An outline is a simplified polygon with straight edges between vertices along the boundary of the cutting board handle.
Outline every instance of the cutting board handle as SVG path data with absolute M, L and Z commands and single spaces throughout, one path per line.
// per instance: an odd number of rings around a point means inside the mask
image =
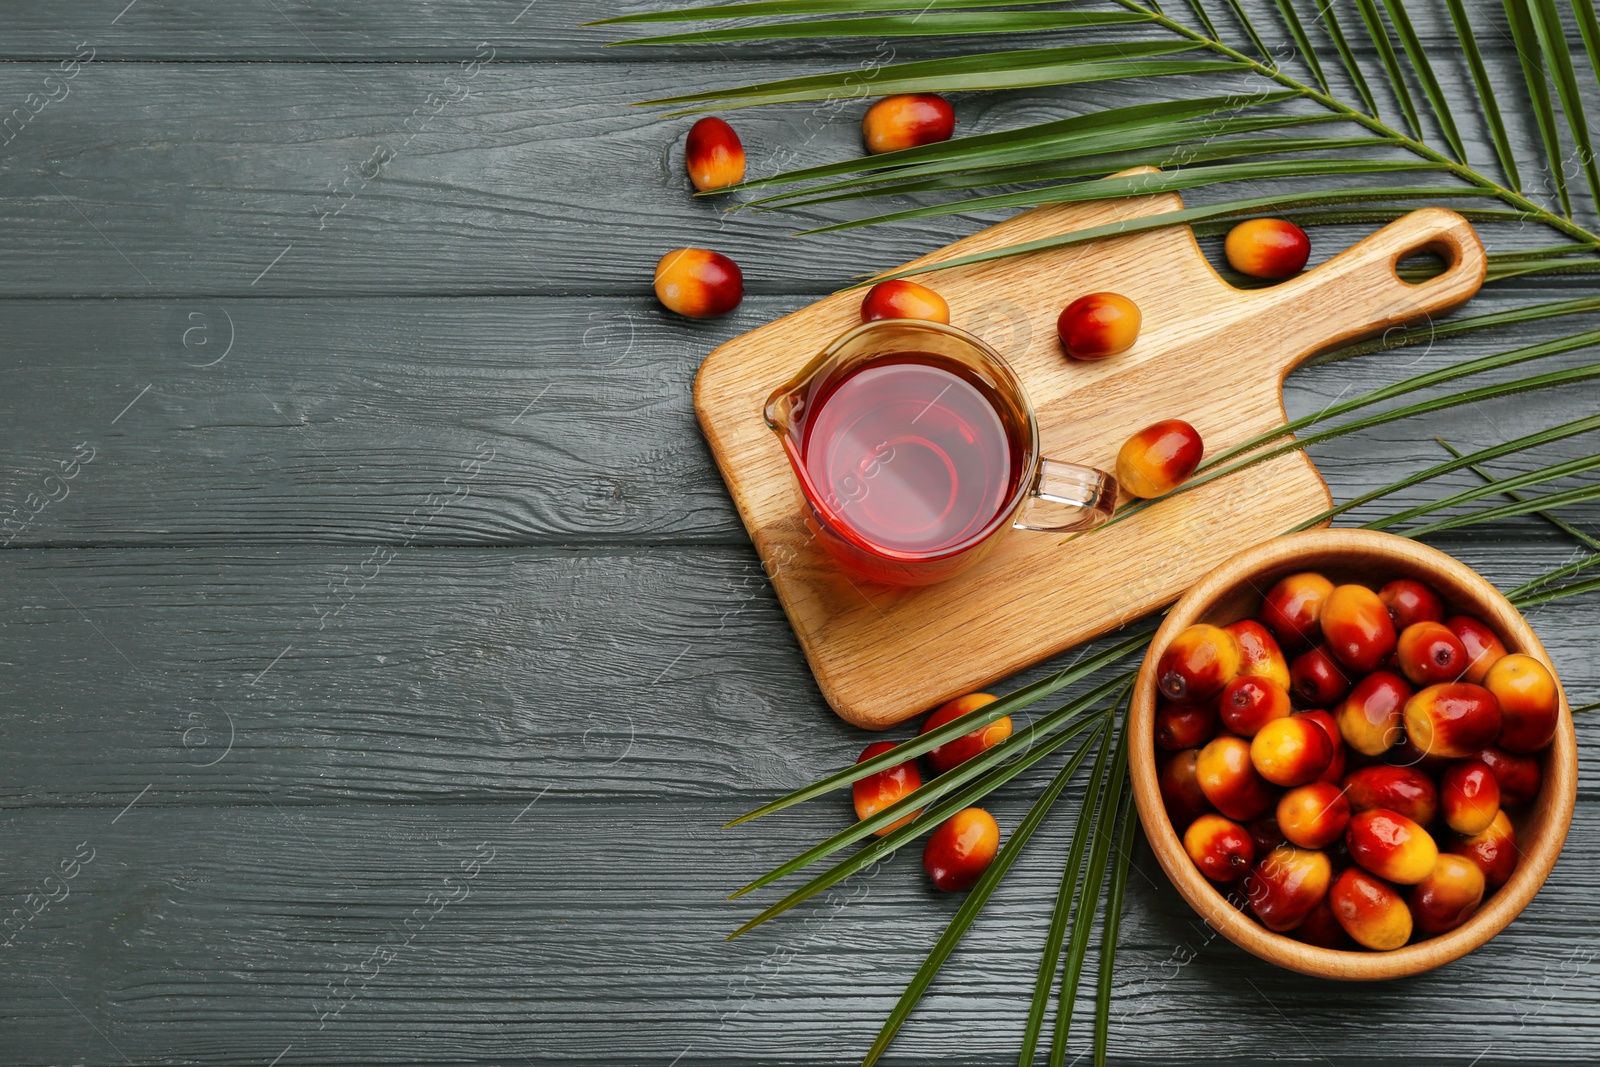
M 1431 206 L 1411 212 L 1305 274 L 1260 292 L 1261 298 L 1274 302 L 1273 319 L 1282 323 L 1289 342 L 1277 349 L 1290 357 L 1281 370 L 1285 373 L 1314 353 L 1398 326 L 1424 321 L 1459 305 L 1476 293 L 1486 277 L 1487 255 L 1471 223 L 1455 212 Z M 1419 283 L 1403 281 L 1397 269 L 1401 260 L 1424 251 L 1439 255 L 1447 265 L 1443 273 Z

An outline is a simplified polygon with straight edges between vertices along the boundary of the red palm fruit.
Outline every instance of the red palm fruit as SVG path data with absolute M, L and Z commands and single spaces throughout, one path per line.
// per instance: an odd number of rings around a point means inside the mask
M 1224 251 L 1229 264 L 1236 270 L 1249 276 L 1270 279 L 1290 278 L 1304 268 L 1310 253 L 1310 241 L 1304 230 L 1285 219 L 1259 218 L 1245 221 L 1233 227 L 1225 238 Z
M 1190 749 L 1176 754 L 1166 761 L 1158 777 L 1158 785 L 1165 809 L 1179 835 L 1199 816 L 1212 810 L 1211 805 L 1199 783 L 1196 765 L 1199 749 Z
M 1341 784 L 1353 812 L 1383 809 L 1396 812 L 1423 826 L 1432 822 L 1438 811 L 1438 794 L 1434 782 L 1425 774 L 1414 768 L 1378 764 L 1358 769 L 1347 775 Z
M 1325 646 L 1319 645 L 1297 656 L 1290 664 L 1291 685 L 1290 692 L 1297 702 L 1305 706 L 1322 707 L 1332 706 L 1349 692 L 1351 683 L 1344 668 L 1335 661 Z
M 1322 948 L 1342 950 L 1351 948 L 1350 939 L 1338 921 L 1332 909 L 1332 891 L 1330 886 L 1330 891 L 1306 916 L 1299 926 L 1292 933 L 1296 940 Z
M 869 108 L 862 119 L 862 134 L 868 152 L 874 155 L 947 140 L 953 135 L 955 123 L 953 108 L 943 97 L 933 94 L 902 94 L 881 98 Z
M 1442 600 L 1433 590 L 1422 582 L 1410 579 L 1399 579 L 1389 583 L 1379 590 L 1379 599 L 1385 604 L 1398 631 L 1402 631 L 1414 623 L 1426 621 L 1441 621 L 1445 618 Z
M 1246 619 L 1222 627 L 1234 636 L 1240 648 L 1241 660 L 1240 675 L 1267 678 L 1287 691 L 1291 683 L 1287 659 L 1270 631 L 1256 620 Z
M 1414 884 L 1421 881 L 1432 869 L 1439 851 L 1433 839 L 1421 825 L 1399 813 L 1385 809 L 1373 809 L 1354 813 L 1347 827 L 1346 840 L 1353 861 L 1377 876 L 1399 884 Z
M 863 300 L 860 311 L 861 321 L 868 322 L 886 319 L 912 319 L 939 322 L 947 325 L 951 320 L 948 303 L 935 291 L 917 283 L 904 279 L 896 279 L 874 285 Z
M 1490 826 L 1478 834 L 1467 838 L 1458 838 L 1448 844 L 1449 853 L 1463 856 L 1477 865 L 1484 875 L 1488 891 L 1496 890 L 1508 880 L 1515 868 L 1518 854 L 1513 826 L 1503 809 L 1495 817 Z
M 945 742 L 929 751 L 925 756 L 936 772 L 944 773 L 1010 737 L 1013 731 L 1013 724 L 1010 716 L 1002 716 L 961 736 Z M 974 693 L 948 701 L 930 714 L 920 727 L 919 734 L 924 734 L 957 718 L 995 701 L 996 697 L 985 693 Z
M 1242 822 L 1257 818 L 1270 808 L 1275 798 L 1270 786 L 1256 771 L 1250 759 L 1251 742 L 1229 735 L 1223 735 L 1214 739 L 1200 750 L 1196 760 L 1196 773 L 1201 788 L 1209 803 L 1227 817 Z
M 1479 759 L 1467 759 L 1452 763 L 1445 769 L 1439 784 L 1440 807 L 1446 824 L 1457 833 L 1470 837 L 1488 828 L 1500 808 L 1500 793 L 1498 783 L 1488 765 Z
M 1385 670 L 1366 675 L 1337 707 L 1334 713 L 1342 739 L 1354 750 L 1366 756 L 1381 756 L 1403 738 L 1402 713 L 1405 702 L 1413 695 L 1413 689 L 1399 676 Z
M 852 798 L 858 819 L 865 819 L 899 801 L 922 785 L 921 777 L 914 759 L 860 778 L 852 784 Z M 894 749 L 896 744 L 884 741 L 868 745 L 855 762 L 860 763 Z M 875 835 L 882 836 L 907 824 L 919 813 L 920 809 L 891 824 L 874 831 Z
M 934 830 L 926 842 L 923 859 L 924 868 L 937 888 L 948 893 L 967 889 L 978 880 L 991 863 L 998 849 L 1000 834 L 996 821 L 986 810 L 974 807 L 961 810 Z
M 685 144 L 685 164 L 692 183 L 697 190 L 710 191 L 730 187 L 743 181 L 746 168 L 746 155 L 741 141 L 732 126 L 720 118 L 706 117 L 694 123 L 687 136 Z
M 1267 594 L 1258 615 L 1258 620 L 1272 632 L 1285 649 L 1296 649 L 1309 645 L 1321 637 L 1320 616 L 1324 601 L 1334 587 L 1331 581 L 1315 572 L 1304 572 L 1287 576 L 1277 582 Z
M 1342 837 L 1351 816 L 1350 805 L 1338 786 L 1327 782 L 1315 781 L 1291 789 L 1279 800 L 1276 810 L 1277 823 L 1285 838 L 1295 845 L 1310 849 L 1322 849 Z
M 1286 840 L 1275 818 L 1270 816 L 1249 822 L 1245 827 L 1251 838 L 1257 856 L 1264 856 L 1279 846 L 1285 844 Z
M 1476 758 L 1484 762 L 1495 776 L 1499 789 L 1501 807 L 1516 807 L 1530 802 L 1538 795 L 1542 778 L 1542 772 L 1538 760 L 1531 756 L 1508 753 L 1498 748 L 1488 747 L 1477 754 Z
M 1199 747 L 1214 737 L 1218 729 L 1218 713 L 1214 705 L 1181 705 L 1162 702 L 1156 714 L 1154 729 L 1155 744 L 1161 748 L 1173 751 Z
M 743 299 L 742 271 L 734 261 L 716 252 L 698 248 L 679 248 L 668 252 L 659 260 L 655 270 L 654 289 L 659 301 L 669 310 L 689 318 L 715 318 L 732 311 Z
M 1158 687 L 1163 695 L 1177 703 L 1200 704 L 1216 696 L 1239 671 L 1240 655 L 1238 645 L 1233 635 L 1218 627 L 1206 624 L 1196 624 L 1185 629 L 1172 639 L 1158 661 L 1157 670 Z
M 1260 860 L 1245 880 L 1245 893 L 1251 909 L 1264 926 L 1275 932 L 1285 932 L 1297 928 L 1326 895 L 1331 878 L 1331 866 L 1327 857 L 1321 852 L 1284 845 L 1273 850 Z
M 1245 875 L 1254 861 L 1255 850 L 1251 835 L 1238 824 L 1219 815 L 1205 814 L 1194 821 L 1183 835 L 1184 848 L 1204 876 L 1215 882 L 1231 882 Z
M 1443 622 L 1424 621 L 1413 624 L 1402 631 L 1398 640 L 1396 653 L 1401 671 L 1410 682 L 1418 687 L 1456 680 L 1465 672 L 1467 661 L 1465 646 Z
M 1447 932 L 1466 922 L 1478 909 L 1486 888 L 1486 880 L 1482 871 L 1476 864 L 1464 857 L 1446 853 L 1440 855 L 1428 877 L 1416 885 L 1410 897 L 1410 909 L 1418 930 L 1424 934 L 1435 935 Z
M 1148 426 L 1129 437 L 1118 453 L 1115 475 L 1119 484 L 1136 497 L 1153 498 L 1169 492 L 1187 479 L 1198 465 L 1203 453 L 1203 442 L 1195 428 L 1184 420 L 1170 419 Z
M 1379 670 L 1396 650 L 1397 634 L 1387 608 L 1374 592 L 1364 586 L 1348 584 L 1336 587 L 1327 597 L 1321 615 L 1321 628 L 1330 653 L 1340 664 L 1360 672 Z
M 1502 718 L 1497 744 L 1505 751 L 1524 754 L 1542 750 L 1553 739 L 1559 719 L 1560 695 L 1554 678 L 1544 665 L 1532 657 L 1517 652 L 1500 658 L 1488 671 L 1483 684 L 1495 697 L 1500 707 Z
M 1314 780 L 1326 770 L 1333 757 L 1333 745 L 1323 726 L 1300 715 L 1270 721 L 1258 731 L 1250 743 L 1251 760 L 1258 773 L 1268 781 L 1281 786 L 1297 786 Z
M 1113 292 L 1095 292 L 1075 299 L 1065 307 L 1058 317 L 1058 335 L 1067 354 L 1075 359 L 1091 361 L 1107 358 L 1125 351 L 1134 344 L 1142 323 L 1141 311 L 1131 299 Z
M 1311 709 L 1296 714 L 1319 724 L 1328 736 L 1333 749 L 1333 756 L 1327 768 L 1316 780 L 1339 784 L 1345 775 L 1347 751 L 1333 717 L 1330 713 L 1322 709 Z
M 1352 867 L 1342 872 L 1329 891 L 1330 904 L 1334 915 L 1342 927 L 1355 941 L 1369 949 L 1384 951 L 1399 948 L 1410 939 L 1414 922 L 1405 902 L 1391 885 L 1358 867 Z
M 1467 758 L 1496 741 L 1502 724 L 1500 708 L 1493 694 L 1483 687 L 1465 682 L 1452 682 L 1430 686 L 1417 692 L 1404 704 L 1403 717 L 1407 737 L 1422 752 L 1430 756 L 1449 758 Z
M 1253 737 L 1261 727 L 1276 719 L 1287 718 L 1292 710 L 1288 694 L 1283 688 L 1267 678 L 1240 674 L 1230 681 L 1223 689 L 1218 702 L 1218 709 L 1222 722 L 1228 730 L 1242 737 Z
M 1455 616 L 1445 620 L 1445 624 L 1462 642 L 1467 652 L 1468 666 L 1461 680 L 1475 684 L 1481 684 L 1494 663 L 1507 654 L 1507 650 L 1499 638 L 1486 624 L 1471 616 Z

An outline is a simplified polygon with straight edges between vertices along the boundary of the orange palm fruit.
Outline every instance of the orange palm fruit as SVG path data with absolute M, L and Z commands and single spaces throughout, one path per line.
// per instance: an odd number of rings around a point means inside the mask
M 1457 636 L 1441 622 L 1423 621 L 1408 626 L 1400 633 L 1396 649 L 1400 670 L 1413 685 L 1424 686 L 1457 680 L 1466 671 L 1467 655 L 1465 647 Z
M 872 154 L 880 154 L 948 140 L 953 134 L 956 120 L 953 109 L 947 100 L 935 94 L 900 94 L 883 98 L 875 102 L 864 115 L 861 128 L 867 151 Z
M 1328 711 L 1321 709 L 1310 709 L 1296 714 L 1320 725 L 1328 737 L 1333 749 L 1333 755 L 1328 766 L 1316 780 L 1339 784 L 1344 777 L 1346 766 L 1347 751 L 1333 717 Z
M 1267 592 L 1257 619 L 1270 630 L 1285 649 L 1297 649 L 1311 644 L 1321 637 L 1320 617 L 1323 604 L 1335 586 L 1325 576 L 1312 572 L 1302 572 L 1282 578 Z
M 1334 914 L 1342 927 L 1352 938 L 1365 947 L 1376 950 L 1392 950 L 1402 946 L 1411 938 L 1413 920 L 1405 902 L 1391 885 L 1358 867 L 1351 867 L 1342 872 L 1329 891 L 1329 900 Z
M 1387 584 L 1378 591 L 1379 599 L 1385 604 L 1398 631 L 1403 631 L 1413 623 L 1425 621 L 1442 621 L 1444 617 L 1443 604 L 1437 593 L 1424 583 L 1411 579 L 1398 579 Z
M 865 819 L 901 800 L 922 785 L 921 776 L 914 759 L 856 779 L 852 786 L 852 798 L 858 819 Z M 884 741 L 868 745 L 855 762 L 860 763 L 894 749 L 896 744 Z M 920 809 L 909 813 L 894 823 L 874 831 L 876 836 L 882 836 L 907 824 L 919 813 Z
M 1467 921 L 1478 909 L 1486 888 L 1484 873 L 1475 863 L 1464 857 L 1446 853 L 1440 855 L 1428 877 L 1414 887 L 1410 899 L 1410 908 L 1418 930 L 1426 934 L 1435 935 L 1447 932 Z
M 1295 700 L 1305 706 L 1330 708 L 1348 693 L 1351 687 L 1351 679 L 1345 668 L 1335 661 L 1325 646 L 1318 645 L 1297 656 L 1290 664 L 1291 683 L 1290 691 Z
M 1446 847 L 1450 853 L 1463 856 L 1476 864 L 1484 874 L 1487 888 L 1492 891 L 1503 885 L 1515 869 L 1518 854 L 1513 826 L 1503 809 L 1495 817 L 1488 828 L 1473 836 L 1454 840 Z
M 1326 895 L 1331 879 L 1331 865 L 1327 856 L 1321 852 L 1284 845 L 1273 850 L 1261 859 L 1246 878 L 1245 891 L 1251 909 L 1264 926 L 1275 932 L 1284 932 L 1297 928 Z
M 1241 273 L 1254 277 L 1269 279 L 1281 279 L 1291 277 L 1303 269 L 1309 257 L 1310 241 L 1304 230 L 1286 219 L 1260 218 L 1245 221 L 1233 227 L 1225 238 L 1224 251 L 1229 264 Z
M 1314 781 L 1291 789 L 1279 799 L 1276 810 L 1276 821 L 1284 837 L 1291 843 L 1307 849 L 1324 849 L 1343 835 L 1351 816 L 1350 804 L 1339 787 L 1329 782 Z
M 1439 782 L 1439 803 L 1446 824 L 1457 833 L 1470 837 L 1487 829 L 1500 809 L 1500 794 L 1498 782 L 1487 764 L 1477 758 L 1453 762 L 1445 770 Z
M 1014 730 L 1010 716 L 1002 716 L 965 734 L 943 743 L 928 752 L 925 757 L 936 772 L 943 773 L 1009 738 Z M 920 727 L 919 734 L 924 734 L 957 718 L 995 701 L 996 697 L 985 693 L 974 693 L 948 701 L 930 714 Z
M 1244 619 L 1222 627 L 1234 636 L 1239 646 L 1241 659 L 1240 674 L 1266 678 L 1287 691 L 1291 683 L 1287 659 L 1277 641 L 1265 626 L 1253 619 Z
M 704 117 L 693 124 L 685 140 L 685 165 L 693 185 L 699 191 L 713 191 L 739 184 L 744 179 L 746 167 L 746 155 L 741 141 L 733 127 L 718 117 Z
M 1423 826 L 1430 824 L 1438 812 L 1438 793 L 1433 780 L 1416 768 L 1405 766 L 1392 766 L 1379 764 L 1358 769 L 1347 775 L 1341 784 L 1353 812 L 1384 809 L 1396 812 Z
M 1560 693 L 1554 678 L 1546 667 L 1531 656 L 1514 652 L 1501 658 L 1487 671 L 1483 684 L 1496 698 L 1502 717 L 1497 746 L 1509 752 L 1529 753 L 1541 750 L 1553 740 L 1559 719 Z
M 1402 719 L 1403 707 L 1413 694 L 1412 688 L 1398 675 L 1385 671 L 1378 671 L 1364 677 L 1337 706 L 1334 715 L 1342 738 L 1352 749 L 1367 756 L 1380 756 L 1403 738 Z
M 950 323 L 950 309 L 945 299 L 932 289 L 906 279 L 895 279 L 873 285 L 863 300 L 860 311 L 862 323 L 886 319 L 912 319 L 930 321 L 946 324 Z
M 657 298 L 669 310 L 689 318 L 706 319 L 725 315 L 738 306 L 743 296 L 743 273 L 734 261 L 719 253 L 699 248 L 679 248 L 668 252 L 659 260 L 655 270 L 654 287 Z
M 1291 703 L 1287 691 L 1269 678 L 1240 674 L 1227 683 L 1218 699 L 1217 708 L 1223 725 L 1232 732 L 1242 737 L 1253 737 L 1263 726 L 1274 720 L 1288 717 L 1291 713 Z
M 1410 885 L 1419 882 L 1431 871 L 1438 854 L 1436 843 L 1423 827 L 1399 813 L 1385 809 L 1372 809 L 1354 814 L 1347 827 L 1346 842 L 1354 862 L 1379 877 L 1395 883 Z
M 1414 694 L 1404 705 L 1403 718 L 1407 738 L 1422 752 L 1430 756 L 1449 758 L 1467 758 L 1496 741 L 1503 723 L 1500 708 L 1492 692 L 1480 686 L 1464 682 L 1434 684 Z
M 926 842 L 923 859 L 924 868 L 937 888 L 947 892 L 958 892 L 971 887 L 989 866 L 998 850 L 1000 835 L 997 823 L 987 810 L 973 807 L 959 811 L 933 831 Z
M 1154 498 L 1169 492 L 1188 479 L 1200 462 L 1203 452 L 1203 440 L 1192 425 L 1180 419 L 1168 419 L 1148 426 L 1129 437 L 1119 451 L 1116 464 L 1117 482 L 1132 495 L 1142 498 Z
M 1476 755 L 1477 759 L 1482 760 L 1495 776 L 1499 789 L 1501 806 L 1506 807 L 1516 807 L 1529 803 L 1538 795 L 1542 779 L 1542 771 L 1538 760 L 1529 755 L 1512 754 L 1494 747 L 1487 747 Z
M 1196 759 L 1196 775 L 1202 791 L 1212 806 L 1229 818 L 1242 822 L 1257 818 L 1270 808 L 1275 798 L 1271 788 L 1255 769 L 1251 760 L 1251 742 L 1231 735 L 1223 735 L 1214 739 L 1200 750 Z
M 1494 663 L 1507 654 L 1507 650 L 1494 631 L 1481 621 L 1469 616 L 1455 616 L 1445 620 L 1445 624 L 1462 642 L 1468 655 L 1468 666 L 1461 680 L 1475 684 L 1481 684 Z
M 1096 292 L 1078 298 L 1069 303 L 1059 315 L 1057 324 L 1059 338 L 1067 354 L 1075 359 L 1091 361 L 1107 358 L 1131 348 L 1137 338 L 1142 322 L 1142 315 L 1137 305 L 1127 297 L 1111 292 Z
M 1182 837 L 1185 850 L 1204 876 L 1215 882 L 1230 882 L 1244 876 L 1249 870 L 1254 860 L 1254 847 L 1251 836 L 1244 828 L 1234 822 L 1216 814 L 1200 815 L 1188 828 Z
M 1293 716 L 1269 721 L 1255 734 L 1250 743 L 1251 760 L 1257 772 L 1268 781 L 1279 786 L 1297 786 L 1314 780 L 1326 770 L 1333 757 L 1333 743 L 1321 725 L 1302 716 Z
M 1232 634 L 1218 627 L 1207 624 L 1197 624 L 1187 628 L 1174 637 L 1162 654 L 1157 665 L 1157 684 L 1163 696 L 1176 703 L 1199 704 L 1214 698 L 1239 671 L 1241 659 L 1238 643 Z
M 1361 672 L 1375 671 L 1384 665 L 1395 651 L 1397 638 L 1394 624 L 1385 605 L 1371 589 L 1355 584 L 1336 586 L 1323 605 L 1320 621 L 1323 635 L 1332 656 L 1342 665 Z

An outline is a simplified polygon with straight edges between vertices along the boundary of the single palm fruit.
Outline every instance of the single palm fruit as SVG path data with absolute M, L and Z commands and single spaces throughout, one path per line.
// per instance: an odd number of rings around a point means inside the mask
M 1175 754 L 1164 763 L 1158 778 L 1159 789 L 1165 809 L 1175 829 L 1180 835 L 1198 816 L 1213 810 L 1199 782 L 1197 767 L 1198 749 L 1190 749 Z
M 858 819 L 864 820 L 904 798 L 922 785 L 921 776 L 914 759 L 859 778 L 852 785 L 852 798 Z M 896 744 L 885 741 L 868 745 L 855 762 L 860 763 L 894 749 Z M 894 823 L 874 831 L 875 835 L 882 836 L 909 823 L 921 810 L 911 812 Z
M 948 140 L 953 134 L 956 120 L 952 106 L 943 97 L 933 94 L 899 94 L 880 99 L 867 110 L 862 121 L 862 133 L 867 151 L 872 154 L 880 154 Z
M 1515 868 L 1518 854 L 1513 826 L 1503 809 L 1485 830 L 1471 837 L 1454 839 L 1447 847 L 1450 853 L 1463 856 L 1477 865 L 1484 875 L 1488 891 L 1496 890 L 1508 880 Z
M 1469 615 L 1446 618 L 1445 623 L 1462 642 L 1468 655 L 1468 667 L 1460 680 L 1481 685 L 1491 667 L 1507 654 L 1507 650 L 1496 634 L 1483 622 Z
M 1250 908 L 1263 925 L 1275 932 L 1285 932 L 1296 928 L 1326 895 L 1332 875 L 1330 860 L 1322 852 L 1283 845 L 1264 856 L 1246 878 L 1245 891 Z
M 1334 588 L 1333 583 L 1322 575 L 1310 571 L 1287 576 L 1279 581 L 1267 592 L 1257 619 L 1272 632 L 1285 649 L 1297 649 L 1310 645 L 1321 638 L 1320 617 L 1324 602 Z
M 741 140 L 732 126 L 720 118 L 706 116 L 693 124 L 685 140 L 685 164 L 692 183 L 697 190 L 704 191 L 720 190 L 743 182 L 746 169 L 746 156 Z
M 1154 739 L 1158 747 L 1172 751 L 1198 747 L 1209 741 L 1218 731 L 1218 714 L 1215 705 L 1181 705 L 1162 702 L 1157 710 L 1154 727 Z
M 974 807 L 959 811 L 933 831 L 925 845 L 923 861 L 924 868 L 937 888 L 947 892 L 958 892 L 971 887 L 990 865 L 998 849 L 1000 835 L 997 823 L 987 810 Z
M 1257 818 L 1269 810 L 1275 798 L 1269 784 L 1257 772 L 1250 758 L 1251 742 L 1231 735 L 1223 735 L 1214 739 L 1201 749 L 1196 760 L 1196 774 L 1200 787 L 1210 804 L 1227 817 L 1242 822 Z
M 1409 940 L 1413 927 L 1413 920 L 1405 902 L 1392 886 L 1358 867 L 1351 867 L 1342 872 L 1329 891 L 1329 900 L 1333 913 L 1345 931 L 1357 942 L 1369 949 L 1384 951 L 1399 948 Z
M 1075 359 L 1093 361 L 1107 358 L 1127 350 L 1134 344 L 1141 326 L 1142 317 L 1138 306 L 1125 296 L 1110 292 L 1095 292 L 1078 298 L 1069 303 L 1059 315 L 1057 324 L 1059 338 L 1067 354 Z
M 1510 753 L 1533 753 L 1546 747 L 1554 737 L 1559 717 L 1560 695 L 1555 680 L 1547 668 L 1533 657 L 1514 652 L 1501 658 L 1487 671 L 1483 684 L 1497 699 L 1502 717 L 1497 745 Z
M 1218 627 L 1207 624 L 1196 624 L 1187 628 L 1174 637 L 1162 654 L 1157 665 L 1157 681 L 1160 692 L 1172 702 L 1194 704 L 1203 703 L 1218 695 L 1226 684 L 1239 673 L 1241 659 L 1238 645 L 1233 635 Z
M 1254 737 L 1263 726 L 1276 719 L 1286 718 L 1292 713 L 1288 692 L 1269 679 L 1241 674 L 1230 681 L 1224 688 L 1218 700 L 1218 711 L 1223 724 L 1229 731 L 1242 737 Z
M 1178 419 L 1168 419 L 1148 426 L 1129 437 L 1119 451 L 1116 467 L 1117 480 L 1121 486 L 1136 497 L 1153 498 L 1169 492 L 1188 479 L 1198 465 L 1203 453 L 1203 443 L 1199 434 L 1190 423 Z
M 1439 800 L 1444 820 L 1451 830 L 1470 837 L 1487 829 L 1500 809 L 1500 792 L 1498 783 L 1488 765 L 1479 759 L 1467 759 L 1454 762 L 1445 769 L 1439 784 Z
M 1389 881 L 1408 885 L 1420 882 L 1432 869 L 1439 850 L 1433 839 L 1420 824 L 1394 811 L 1380 808 L 1357 812 L 1352 816 L 1346 831 L 1346 842 L 1354 862 L 1374 874 Z
M 1265 677 L 1287 691 L 1291 683 L 1288 662 L 1277 641 L 1269 630 L 1258 621 L 1251 619 L 1244 619 L 1222 627 L 1234 636 L 1239 646 L 1241 656 L 1240 675 Z
M 1378 764 L 1357 769 L 1346 776 L 1341 785 L 1354 813 L 1382 808 L 1398 813 L 1423 826 L 1430 824 L 1437 814 L 1439 803 L 1437 789 L 1432 779 L 1414 767 Z
M 1316 780 L 1338 784 L 1342 781 L 1345 771 L 1347 751 L 1334 718 L 1328 711 L 1321 709 L 1310 709 L 1296 714 L 1321 726 L 1328 737 L 1333 749 L 1333 756 L 1327 768 Z
M 1301 785 L 1314 780 L 1326 770 L 1333 757 L 1333 743 L 1321 725 L 1300 715 L 1269 721 L 1256 733 L 1250 743 L 1251 762 L 1262 777 L 1277 785 L 1289 787 Z
M 1428 877 L 1416 885 L 1411 894 L 1410 907 L 1417 929 L 1426 934 L 1435 935 L 1447 932 L 1466 922 L 1478 909 L 1486 888 L 1486 880 L 1482 871 L 1477 865 L 1465 857 L 1445 853 L 1440 855 Z
M 1291 277 L 1303 269 L 1309 257 L 1310 241 L 1304 230 L 1292 223 L 1281 219 L 1262 218 L 1248 220 L 1233 227 L 1225 239 L 1224 249 L 1227 260 L 1234 269 L 1249 276 L 1270 279 L 1281 279 Z
M 1352 749 L 1366 756 L 1380 756 L 1403 738 L 1402 719 L 1403 707 L 1413 694 L 1412 687 L 1398 675 L 1385 671 L 1378 671 L 1364 677 L 1337 706 L 1334 715 L 1342 738 Z
M 1351 816 L 1350 804 L 1339 787 L 1329 782 L 1314 781 L 1291 789 L 1280 798 L 1276 810 L 1277 824 L 1287 841 L 1304 848 L 1321 850 L 1342 837 Z
M 743 273 L 734 261 L 716 252 L 699 248 L 679 248 L 668 252 L 659 260 L 655 270 L 654 287 L 658 300 L 669 310 L 689 318 L 704 319 L 721 317 L 738 306 L 743 296 Z
M 1230 882 L 1242 877 L 1248 872 L 1254 860 L 1255 851 L 1251 835 L 1240 825 L 1219 815 L 1205 814 L 1196 819 L 1183 834 L 1183 842 L 1186 852 L 1205 877 L 1216 882 Z
M 860 311 L 861 321 L 868 322 L 886 319 L 914 319 L 948 324 L 950 320 L 949 306 L 942 296 L 926 286 L 904 279 L 895 279 L 874 285 L 863 300 Z
M 1495 743 L 1501 729 L 1502 717 L 1499 705 L 1492 692 L 1480 686 L 1464 682 L 1435 684 L 1419 691 L 1406 702 L 1403 711 L 1404 726 L 1408 738 L 1422 752 L 1430 756 L 1454 759 L 1471 757 L 1484 747 Z
M 1477 754 L 1476 758 L 1484 762 L 1495 776 L 1499 789 L 1501 807 L 1517 807 L 1531 802 L 1538 794 L 1542 779 L 1542 772 L 1538 760 L 1529 755 L 1508 753 L 1495 747 L 1488 747 Z
M 1412 684 L 1419 687 L 1457 680 L 1465 672 L 1467 665 L 1467 652 L 1461 640 L 1443 622 L 1421 621 L 1406 627 L 1399 635 L 1396 652 L 1401 671 Z
M 1293 937 L 1302 942 L 1326 949 L 1350 949 L 1350 938 L 1338 921 L 1332 909 L 1332 887 L 1292 933 Z
M 1291 694 L 1302 706 L 1332 707 L 1350 691 L 1351 681 L 1345 669 L 1334 659 L 1325 646 L 1319 645 L 1297 656 L 1290 664 Z
M 1002 716 L 967 733 L 945 742 L 926 753 L 930 765 L 939 773 L 944 773 L 1010 737 L 1013 731 L 1013 724 L 1010 716 Z M 995 701 L 996 697 L 985 693 L 974 693 L 948 701 L 930 714 L 920 727 L 919 734 L 924 734 L 957 718 Z
M 1378 593 L 1380 600 L 1385 604 L 1398 631 L 1403 631 L 1412 624 L 1425 621 L 1442 621 L 1444 617 L 1443 603 L 1437 593 L 1424 583 L 1411 579 L 1398 579 L 1385 585 Z
M 1364 586 L 1348 584 L 1336 587 L 1329 595 L 1323 606 L 1320 622 L 1329 651 L 1340 664 L 1360 672 L 1372 672 L 1384 666 L 1396 649 L 1397 633 L 1387 608 L 1374 592 Z

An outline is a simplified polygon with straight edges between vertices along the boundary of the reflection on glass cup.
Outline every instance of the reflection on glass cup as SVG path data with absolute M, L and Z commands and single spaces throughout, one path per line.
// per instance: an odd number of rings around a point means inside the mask
M 926 585 L 946 579 L 976 562 L 1009 527 L 1058 533 L 1088 530 L 1110 518 L 1118 491 L 1114 478 L 1103 471 L 1040 457 L 1036 414 L 1019 380 L 1003 358 L 977 337 L 941 323 L 901 319 L 870 322 L 844 334 L 769 398 L 763 413 L 769 426 L 779 435 L 812 511 L 821 541 L 852 574 L 890 585 Z

